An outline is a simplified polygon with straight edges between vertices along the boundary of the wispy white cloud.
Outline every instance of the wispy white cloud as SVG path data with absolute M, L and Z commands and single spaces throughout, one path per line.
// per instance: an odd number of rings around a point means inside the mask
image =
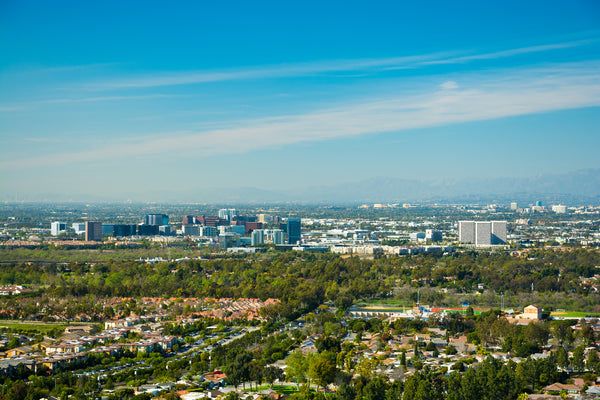
M 453 56 L 457 52 L 442 52 L 430 54 L 402 57 L 371 59 L 339 60 L 304 63 L 286 64 L 254 67 L 243 69 L 237 69 L 218 71 L 189 71 L 173 73 L 164 73 L 100 82 L 88 85 L 88 89 L 99 90 L 126 88 L 136 88 L 195 84 L 225 81 L 259 79 L 267 79 L 315 75 L 336 72 L 374 70 L 392 66 L 410 68 L 428 61 L 432 61 Z
M 55 138 L 47 137 L 27 137 L 22 139 L 24 140 L 22 141 L 33 143 L 55 143 L 60 141 Z
M 439 86 L 443 89 L 449 90 L 456 89 L 459 87 L 457 83 L 454 81 L 447 81 L 443 83 Z
M 544 45 L 533 46 L 494 52 L 470 55 L 437 60 L 424 61 L 422 65 L 445 64 L 465 63 L 470 61 L 496 59 L 511 57 L 519 55 L 549 51 L 583 46 L 595 43 L 599 41 L 599 39 L 587 39 L 583 40 Z
M 419 93 L 403 94 L 367 101 L 356 101 L 325 110 L 296 115 L 287 115 L 251 121 L 243 121 L 224 127 L 195 132 L 170 132 L 148 138 L 137 138 L 126 141 L 121 140 L 102 147 L 81 151 L 62 154 L 51 154 L 33 159 L 5 160 L 3 168 L 16 168 L 61 165 L 119 158 L 179 154 L 181 148 L 195 148 L 195 154 L 204 156 L 247 152 L 259 149 L 363 135 L 397 131 L 475 121 L 585 107 L 600 106 L 600 61 L 581 65 L 572 65 L 508 73 L 504 72 L 482 77 L 463 77 L 450 81 L 446 79 L 425 88 Z
M 34 100 L 29 102 L 6 106 L 0 106 L 0 112 L 5 112 L 26 110 L 44 104 L 66 104 L 98 102 L 130 101 L 135 100 L 146 100 L 176 97 L 181 97 L 185 95 L 163 94 L 150 94 L 146 95 L 126 95 L 104 96 L 83 97 L 63 98 L 59 98 L 40 100 Z
M 270 79 L 307 76 L 323 74 L 342 73 L 331 75 L 341 77 L 361 77 L 372 72 L 405 69 L 412 69 L 439 64 L 451 64 L 466 63 L 471 61 L 503 58 L 532 53 L 536 53 L 563 49 L 584 46 L 598 42 L 600 39 L 590 39 L 526 47 L 493 52 L 466 55 L 462 52 L 441 52 L 411 56 L 370 59 L 354 59 L 262 66 L 248 68 L 216 71 L 190 71 L 152 74 L 144 76 L 98 82 L 87 85 L 87 89 L 94 90 L 104 90 L 184 85 L 226 81 L 243 80 Z M 348 75 L 347 72 L 356 72 Z
M 52 99 L 36 101 L 35 103 L 69 103 L 92 102 L 110 101 L 129 100 L 145 100 L 161 98 L 176 97 L 180 97 L 183 95 L 152 94 L 147 95 L 134 95 L 112 96 L 100 96 L 92 97 L 72 98 L 68 98 Z

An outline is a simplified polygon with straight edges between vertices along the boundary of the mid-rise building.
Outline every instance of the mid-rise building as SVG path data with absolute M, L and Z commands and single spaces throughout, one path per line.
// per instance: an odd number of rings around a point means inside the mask
M 442 232 L 437 230 L 427 229 L 425 233 L 425 240 L 429 242 L 441 242 L 443 239 Z
M 459 221 L 459 242 L 464 243 L 475 243 L 475 221 Z
M 231 232 L 227 232 L 219 235 L 218 241 L 219 245 L 219 248 L 225 249 L 233 247 L 239 247 L 240 241 L 240 237 L 238 234 Z
M 427 235 L 423 232 L 413 232 L 409 234 L 409 238 L 412 242 L 416 242 L 425 240 L 426 236 Z
M 73 232 L 76 234 L 84 234 L 85 232 L 85 223 L 73 223 L 72 226 Z
M 511 202 L 510 207 L 510 208 L 512 211 L 516 211 L 518 209 L 518 205 L 517 202 Z
M 160 226 L 169 224 L 169 218 L 167 215 L 163 214 L 149 214 L 145 216 L 145 224 L 148 225 L 155 225 Z
M 218 217 L 222 219 L 224 219 L 228 221 L 232 221 L 234 217 L 235 217 L 239 216 L 239 212 L 235 209 L 220 209 L 218 213 Z
M 246 229 L 245 225 L 231 225 L 230 228 L 231 229 L 230 231 L 239 235 L 242 236 L 246 233 Z
M 246 233 L 250 233 L 255 230 L 259 230 L 263 228 L 263 223 L 259 222 L 245 222 L 245 227 Z
M 254 230 L 251 234 L 251 245 L 254 246 L 264 244 L 264 231 L 262 230 Z
M 159 234 L 163 236 L 169 236 L 175 233 L 175 228 L 170 225 L 161 225 L 163 226 L 159 226 Z
M 507 221 L 459 221 L 459 242 L 464 243 L 470 243 L 476 246 L 486 246 L 506 244 L 507 232 Z
M 277 245 L 281 245 L 285 244 L 285 233 L 283 230 L 279 229 L 280 230 L 273 230 L 272 235 L 272 240 L 273 244 Z
M 200 235 L 204 237 L 210 237 L 212 238 L 217 236 L 218 234 L 218 229 L 213 226 L 203 226 L 200 231 Z
M 257 220 L 261 223 L 271 223 L 273 220 L 272 216 L 268 214 L 259 214 Z
M 88 241 L 102 241 L 102 224 L 101 222 L 97 222 L 87 221 L 85 224 L 85 240 Z
M 113 232 L 114 237 L 126 237 L 134 235 L 137 233 L 136 225 L 120 224 L 116 224 L 112 227 L 114 227 Z
M 103 236 L 107 235 L 111 235 L 111 237 L 114 233 L 114 224 L 102 224 L 102 232 Z
M 499 245 L 506 244 L 507 238 L 507 221 L 492 221 L 491 234 L 491 245 Z
M 194 225 L 188 224 L 190 225 L 182 225 L 182 231 L 183 235 L 188 236 L 201 236 L 201 227 L 198 225 Z
M 51 235 L 56 236 L 57 236 L 62 233 L 66 232 L 66 222 L 56 221 L 51 223 Z
M 141 224 L 137 226 L 137 234 L 141 236 L 151 236 L 158 235 L 159 233 L 159 225 L 158 225 Z
M 564 205 L 553 205 L 552 207 L 552 211 L 558 214 L 565 214 L 567 211 L 567 207 Z

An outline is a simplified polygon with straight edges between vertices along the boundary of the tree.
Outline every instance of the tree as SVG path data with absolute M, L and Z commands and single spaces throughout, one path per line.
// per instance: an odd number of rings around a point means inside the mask
M 566 320 L 560 320 L 562 321 L 557 321 L 553 323 L 553 334 L 558 340 L 561 345 L 565 342 L 569 344 L 572 343 L 574 339 L 570 321 Z
M 387 391 L 389 387 L 389 383 L 381 376 L 376 376 L 364 387 L 363 391 L 363 395 L 366 400 L 377 400 L 384 399 Z
M 584 369 L 584 349 L 585 351 L 584 345 L 579 345 L 581 346 L 576 347 L 573 352 L 572 363 L 574 369 L 578 371 L 583 371 Z
M 586 364 L 588 369 L 592 371 L 597 374 L 600 373 L 600 359 L 596 350 L 591 350 L 588 355 L 588 359 Z
M 319 386 L 324 387 L 333 382 L 337 373 L 337 367 L 328 360 L 324 359 L 318 359 L 314 364 L 312 369 L 311 374 Z
M 264 368 L 263 373 L 264 376 L 266 381 L 272 386 L 275 380 L 283 378 L 284 374 L 282 369 L 271 365 Z
M 557 365 L 562 368 L 565 369 L 569 366 L 569 362 L 568 355 L 567 351 L 562 346 L 556 351 L 556 355 Z
M 286 372 L 289 379 L 295 381 L 298 385 L 306 383 L 308 378 L 307 372 L 309 368 L 308 360 L 300 350 L 296 350 L 289 355 L 286 360 L 286 366 L 287 364 Z

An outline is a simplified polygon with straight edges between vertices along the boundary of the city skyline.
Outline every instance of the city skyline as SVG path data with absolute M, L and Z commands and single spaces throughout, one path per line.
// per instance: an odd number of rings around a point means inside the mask
M 303 3 L 301 8 L 275 3 L 213 5 L 184 2 L 166 9 L 158 3 L 32 3 L 4 2 L 0 7 L 0 52 L 0 192 L 8 199 L 42 199 L 49 194 L 120 200 L 171 200 L 178 193 L 198 193 L 188 200 L 202 201 L 202 191 L 240 187 L 295 192 L 310 188 L 388 177 L 392 179 L 487 179 L 527 177 L 599 168 L 600 84 L 600 5 L 589 0 L 565 4 L 544 2 L 488 4 L 464 3 L 460 9 L 446 3 L 361 5 Z

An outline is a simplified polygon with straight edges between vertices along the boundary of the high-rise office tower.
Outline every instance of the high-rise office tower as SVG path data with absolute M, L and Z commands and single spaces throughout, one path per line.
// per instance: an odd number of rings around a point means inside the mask
M 85 227 L 86 231 L 85 233 L 85 237 L 86 241 L 101 241 L 102 239 L 102 223 L 100 222 L 93 222 L 87 221 Z
M 301 218 L 288 218 L 286 226 L 286 231 L 288 238 L 288 244 L 296 244 L 300 243 L 301 239 Z

